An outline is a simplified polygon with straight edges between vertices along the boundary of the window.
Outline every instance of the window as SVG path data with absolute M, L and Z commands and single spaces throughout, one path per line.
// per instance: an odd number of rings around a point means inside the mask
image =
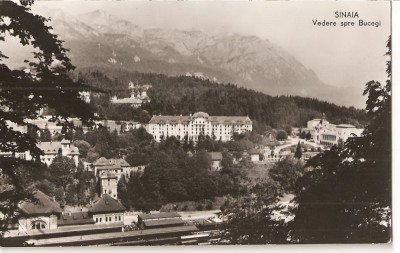
M 119 221 L 121 221 L 121 216 L 119 216 Z
M 115 221 L 117 221 L 117 216 L 115 216 Z
M 96 219 L 96 223 L 99 221 L 97 217 Z
M 31 224 L 31 228 L 32 230 L 36 229 L 40 230 L 38 229 L 46 229 L 46 223 L 43 221 L 35 221 Z
M 99 218 L 99 222 L 102 222 L 102 218 Z

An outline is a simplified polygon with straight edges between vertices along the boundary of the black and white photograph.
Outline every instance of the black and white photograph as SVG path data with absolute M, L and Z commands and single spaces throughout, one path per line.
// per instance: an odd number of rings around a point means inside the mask
M 210 246 L 289 244 L 296 248 L 302 244 L 392 244 L 393 177 L 392 98 L 392 1 L 178 1 L 0 0 L 0 247 L 129 246 Z

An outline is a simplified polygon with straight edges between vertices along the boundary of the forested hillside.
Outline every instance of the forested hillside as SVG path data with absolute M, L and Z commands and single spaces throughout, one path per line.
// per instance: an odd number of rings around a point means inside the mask
M 108 93 L 101 96 L 93 101 L 99 109 L 100 115 L 110 119 L 121 120 L 135 119 L 143 122 L 149 119 L 153 114 L 174 115 L 187 115 L 199 111 L 203 111 L 213 115 L 248 115 L 255 123 L 256 127 L 270 126 L 274 128 L 282 128 L 286 126 L 295 126 L 300 127 L 305 126 L 307 121 L 313 118 L 321 117 L 324 112 L 331 123 L 348 123 L 360 127 L 366 124 L 369 119 L 363 110 L 341 106 L 311 98 L 306 98 L 295 96 L 277 96 L 273 97 L 259 92 L 229 84 L 221 84 L 202 79 L 183 76 L 174 77 L 158 74 L 130 72 L 116 69 L 98 67 L 93 68 L 81 69 L 79 76 L 87 81 L 93 86 L 106 90 Z M 112 105 L 107 101 L 110 96 L 129 97 L 128 84 L 129 80 L 141 84 L 151 84 L 152 88 L 148 93 L 151 99 L 149 104 L 143 105 L 141 109 L 131 109 L 127 106 L 121 105 Z

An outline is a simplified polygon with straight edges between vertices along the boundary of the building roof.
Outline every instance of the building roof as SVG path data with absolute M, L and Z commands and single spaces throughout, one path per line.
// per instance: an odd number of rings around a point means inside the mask
M 97 160 L 97 161 L 92 164 L 95 166 L 113 166 L 115 167 L 111 168 L 110 169 L 122 167 L 128 167 L 132 166 L 123 159 L 107 159 L 103 157 L 102 157 Z M 103 168 L 98 168 L 101 169 L 105 169 Z
M 75 146 L 71 144 L 70 147 L 70 149 L 69 154 L 74 155 L 76 154 L 77 155 L 81 154 L 79 152 L 79 151 L 78 147 Z
M 222 160 L 223 158 L 222 153 L 220 152 L 208 152 L 209 155 L 211 160 L 214 161 L 218 160 Z
M 335 127 L 340 128 L 355 128 L 355 126 L 354 125 L 346 124 L 340 124 Z
M 259 156 L 260 152 L 260 151 L 255 149 L 251 149 L 253 150 L 250 150 L 249 154 L 254 155 L 254 154 L 258 154 Z
M 142 100 L 138 98 L 130 97 L 128 98 L 114 99 L 113 98 L 112 103 L 123 104 L 141 104 L 142 102 Z
M 113 159 L 115 164 L 117 164 L 121 166 L 122 167 L 130 167 L 131 165 L 125 161 L 125 160 L 121 158 L 122 159 Z
M 44 215 L 57 214 L 62 213 L 62 211 L 58 202 L 52 200 L 49 196 L 38 190 L 33 193 L 33 195 L 36 200 L 30 201 L 31 200 L 23 201 L 19 206 L 20 209 L 24 214 L 29 215 Z
M 198 112 L 194 113 L 192 117 L 195 118 L 201 117 L 204 118 L 208 118 L 210 117 L 208 113 L 202 112 Z
M 108 194 L 104 194 L 101 198 L 96 201 L 90 209 L 90 213 L 96 214 L 101 213 L 121 212 L 124 212 L 126 209 L 119 201 L 114 199 L 110 196 Z
M 190 121 L 190 117 L 188 116 L 171 116 L 157 115 L 153 115 L 153 116 L 149 122 L 150 124 L 153 123 L 158 124 L 156 123 L 164 124 L 166 123 L 175 124 L 179 123 L 186 124 Z
M 272 134 L 268 133 L 267 135 L 262 137 L 262 139 L 261 144 L 265 146 L 278 146 L 279 144 L 279 143 L 276 139 Z
M 321 135 L 335 135 L 336 137 L 337 133 L 335 131 L 331 131 L 327 130 L 329 131 L 321 132 Z
M 104 157 L 102 157 L 100 158 L 93 163 L 94 166 L 103 166 L 110 165 L 109 160 Z
M 88 212 L 77 212 L 73 213 L 66 213 L 62 214 L 60 219 L 57 222 L 58 226 L 78 225 L 90 224 L 94 224 L 96 222 L 89 216 Z
M 182 216 L 175 212 L 160 212 L 162 213 L 145 214 L 146 213 L 140 214 L 137 216 L 143 220 L 163 219 L 168 218 L 178 218 Z
M 63 138 L 61 142 L 59 143 L 64 144 L 70 144 L 71 142 L 71 141 L 64 138 Z
M 198 112 L 191 116 L 177 116 L 165 115 L 167 116 L 161 115 L 153 115 L 153 116 L 149 122 L 149 124 L 153 123 L 154 124 L 167 124 L 165 123 L 173 124 L 177 124 L 179 123 L 186 124 L 190 121 L 196 118 L 201 117 L 207 118 L 212 124 L 223 124 L 227 123 L 244 124 L 251 124 L 252 122 L 248 116 L 209 116 L 207 113 L 203 112 Z
M 116 165 L 105 165 L 107 166 L 102 166 L 98 168 L 99 172 L 101 170 L 120 170 L 121 168 L 120 166 Z
M 165 219 L 157 220 L 159 219 L 149 220 L 144 220 L 144 222 L 143 222 L 146 227 L 165 226 L 171 225 L 170 226 L 182 225 L 186 223 L 180 218 L 173 218 L 171 219 Z
M 71 142 L 67 141 L 64 141 L 65 139 L 61 142 L 41 142 L 37 144 L 37 147 L 42 150 L 45 154 L 58 154 L 59 150 L 62 148 L 62 144 L 66 144 Z M 79 149 L 75 146 L 72 144 L 71 143 L 69 150 L 69 154 L 74 155 L 79 155 Z
M 41 142 L 37 144 L 38 148 L 39 148 L 46 154 L 57 154 L 59 150 L 61 147 L 61 142 Z

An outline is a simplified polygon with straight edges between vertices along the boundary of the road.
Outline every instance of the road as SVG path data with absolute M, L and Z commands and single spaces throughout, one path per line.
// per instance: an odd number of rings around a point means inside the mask
M 290 135 L 286 141 L 285 141 L 286 143 L 280 146 L 279 147 L 278 145 L 279 149 L 283 149 L 294 145 L 297 145 L 300 140 L 301 145 L 302 144 L 306 144 L 311 146 L 317 148 L 319 147 L 323 149 L 325 147 L 322 145 L 316 144 L 315 142 L 311 142 L 304 139 L 299 139 L 299 137 L 290 137 Z

